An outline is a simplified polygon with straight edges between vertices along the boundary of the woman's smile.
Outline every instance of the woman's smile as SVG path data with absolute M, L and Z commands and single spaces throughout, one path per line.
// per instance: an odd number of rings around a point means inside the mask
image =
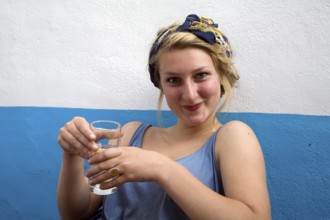
M 192 112 L 199 111 L 197 110 L 201 107 L 202 103 L 197 103 L 199 104 L 189 105 L 184 105 L 183 107 L 188 111 Z

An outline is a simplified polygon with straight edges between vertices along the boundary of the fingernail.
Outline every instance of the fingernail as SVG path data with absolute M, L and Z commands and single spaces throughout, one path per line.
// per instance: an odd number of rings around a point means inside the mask
M 93 141 L 96 137 L 94 133 L 93 132 L 91 135 L 90 133 L 90 137 Z
M 98 149 L 100 147 L 95 143 L 93 143 L 93 147 L 92 145 L 94 151 Z

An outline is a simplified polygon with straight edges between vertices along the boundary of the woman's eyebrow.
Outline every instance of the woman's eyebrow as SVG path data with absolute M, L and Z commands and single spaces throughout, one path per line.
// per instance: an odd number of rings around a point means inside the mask
M 194 73 L 207 70 L 209 69 L 209 66 L 202 66 L 204 67 L 200 67 L 193 70 L 191 71 Z M 176 76 L 177 75 L 181 75 L 180 73 L 171 71 L 165 71 L 163 72 L 161 73 L 163 74 Z

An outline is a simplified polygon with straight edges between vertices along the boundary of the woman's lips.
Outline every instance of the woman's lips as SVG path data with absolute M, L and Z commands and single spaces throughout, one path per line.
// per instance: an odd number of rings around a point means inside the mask
M 199 104 L 191 105 L 185 105 L 184 108 L 189 111 L 197 111 L 201 105 L 201 103 L 197 103 Z

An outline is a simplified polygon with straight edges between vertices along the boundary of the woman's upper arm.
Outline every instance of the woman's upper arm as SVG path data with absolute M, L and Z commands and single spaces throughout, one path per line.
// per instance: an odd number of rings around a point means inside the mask
M 266 173 L 263 155 L 260 145 L 256 136 L 252 129 L 243 122 L 234 121 L 223 125 L 218 134 L 217 141 L 216 152 L 222 179 L 225 195 L 225 196 L 242 202 L 250 208 L 254 212 L 259 214 L 264 217 L 270 218 L 270 205 L 266 177 Z

